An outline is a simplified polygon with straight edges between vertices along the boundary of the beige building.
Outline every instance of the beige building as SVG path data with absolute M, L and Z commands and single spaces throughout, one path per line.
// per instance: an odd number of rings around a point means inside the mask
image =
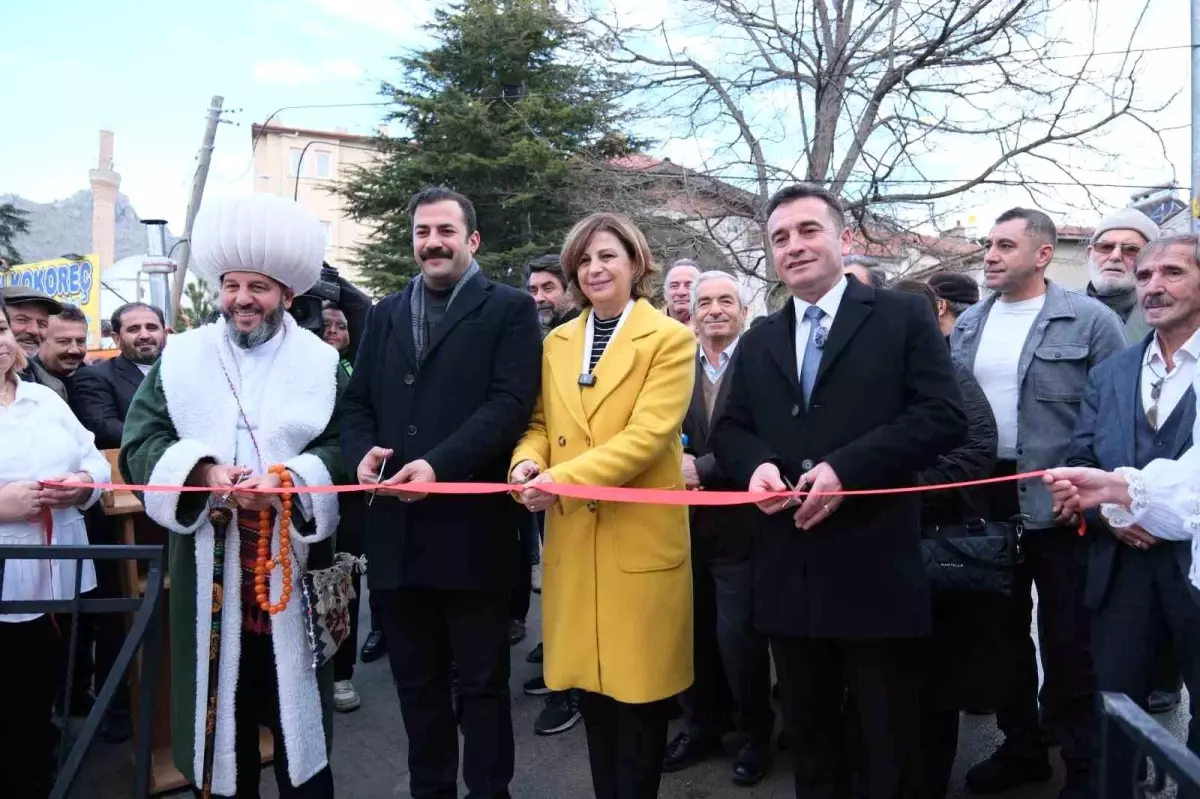
M 326 230 L 326 261 L 337 268 L 350 282 L 357 282 L 357 270 L 351 265 L 354 249 L 366 240 L 371 228 L 351 219 L 346 215 L 340 198 L 330 191 L 334 184 L 344 178 L 349 167 L 368 163 L 377 156 L 374 137 L 348 133 L 343 129 L 324 131 L 292 127 L 276 124 L 252 125 L 252 140 L 254 144 L 254 192 L 294 198 L 318 217 Z

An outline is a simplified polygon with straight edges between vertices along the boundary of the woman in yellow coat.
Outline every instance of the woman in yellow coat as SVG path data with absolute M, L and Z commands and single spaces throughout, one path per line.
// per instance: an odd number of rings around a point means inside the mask
M 696 346 L 692 331 L 657 311 L 647 299 L 655 269 L 645 237 L 627 218 L 597 213 L 576 224 L 562 250 L 563 271 L 583 310 L 579 318 L 552 331 L 544 341 L 541 392 L 530 427 L 514 453 L 511 479 L 523 485 L 519 498 L 531 511 L 547 511 L 543 562 L 543 626 L 545 682 L 551 690 L 580 689 L 595 794 L 600 799 L 644 799 L 657 796 L 667 732 L 666 702 L 689 686 L 693 680 L 690 546 L 687 507 L 560 499 L 538 487 L 547 483 L 683 490 L 681 426 L 692 395 Z

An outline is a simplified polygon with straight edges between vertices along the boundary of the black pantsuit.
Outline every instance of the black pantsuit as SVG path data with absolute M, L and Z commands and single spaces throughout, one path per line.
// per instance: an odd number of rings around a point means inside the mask
M 0 623 L 0 696 L 4 709 L 4 720 L 0 727 L 0 795 L 30 799 L 39 799 L 49 795 L 54 764 L 53 755 L 55 736 L 51 716 L 56 694 L 61 687 L 60 678 L 63 672 L 64 640 L 55 629 L 50 617 L 44 615 L 30 622 Z
M 580 704 L 588 739 L 589 760 L 596 799 L 655 799 L 658 795 L 668 724 L 667 700 L 645 704 L 626 704 L 601 694 L 582 692 Z
M 452 703 L 449 676 L 452 662 L 456 671 L 464 737 L 463 776 L 471 798 L 505 796 L 514 771 L 514 747 L 510 705 L 507 594 L 495 591 L 446 591 L 427 589 L 379 590 L 378 606 L 389 647 L 389 656 L 409 742 L 410 791 L 414 799 L 452 799 L 457 796 L 458 756 L 458 731 Z

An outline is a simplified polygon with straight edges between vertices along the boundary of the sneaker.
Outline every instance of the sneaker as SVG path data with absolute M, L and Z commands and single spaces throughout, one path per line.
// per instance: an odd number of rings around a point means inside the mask
M 525 694 L 531 696 L 541 696 L 550 694 L 553 692 L 545 685 L 544 676 L 540 675 L 537 677 L 529 680 L 524 683 L 523 688 Z
M 543 661 L 543 643 L 538 643 L 528 654 L 526 657 L 526 662 L 533 664 L 541 664 Z
M 1150 695 L 1147 702 L 1147 709 L 1150 714 L 1164 714 L 1173 711 L 1181 702 L 1181 692 L 1177 691 L 1171 691 L 1153 690 Z
M 543 736 L 555 735 L 567 731 L 578 723 L 582 717 L 578 703 L 578 690 L 569 690 L 561 692 L 554 692 L 546 700 L 545 705 L 534 722 L 534 731 L 536 735 Z
M 338 712 L 344 713 L 353 711 L 359 708 L 361 704 L 361 700 L 359 695 L 352 684 L 350 680 L 334 681 L 334 709 Z
M 988 758 L 969 769 L 966 775 L 966 786 L 972 794 L 994 794 L 1007 792 L 1020 787 L 1048 781 L 1052 776 L 1052 770 L 1045 750 L 1035 755 L 1021 755 L 1003 745 Z
M 542 590 L 542 566 L 540 562 L 532 565 L 531 578 L 532 592 L 540 594 Z

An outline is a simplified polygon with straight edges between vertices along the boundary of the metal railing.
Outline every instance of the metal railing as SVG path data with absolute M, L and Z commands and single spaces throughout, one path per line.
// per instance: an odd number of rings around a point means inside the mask
M 133 798 L 143 799 L 149 795 L 151 740 L 150 732 L 155 698 L 156 677 L 162 636 L 161 601 L 164 578 L 162 546 L 132 545 L 57 546 L 7 546 L 0 546 L 0 596 L 3 596 L 4 564 L 10 560 L 61 561 L 72 560 L 76 563 L 73 597 L 64 599 L 0 601 L 0 614 L 69 614 L 71 619 L 67 657 L 67 672 L 62 695 L 64 727 L 51 799 L 65 799 L 79 775 L 85 757 L 94 739 L 103 717 L 130 668 L 139 647 L 148 655 L 141 660 L 137 729 L 140 733 L 135 740 Z M 73 745 L 69 746 L 65 720 L 69 719 L 81 614 L 109 614 L 135 613 L 126 637 L 107 677 Z M 86 561 L 146 561 L 147 571 L 144 591 L 141 597 L 123 598 L 91 598 L 80 593 L 83 573 L 81 562 Z
M 1123 694 L 1101 693 L 1099 718 L 1100 756 L 1097 768 L 1098 799 L 1144 799 L 1168 794 L 1168 780 L 1175 785 L 1175 795 L 1181 799 L 1200 799 L 1200 759 L 1169 731 Z

